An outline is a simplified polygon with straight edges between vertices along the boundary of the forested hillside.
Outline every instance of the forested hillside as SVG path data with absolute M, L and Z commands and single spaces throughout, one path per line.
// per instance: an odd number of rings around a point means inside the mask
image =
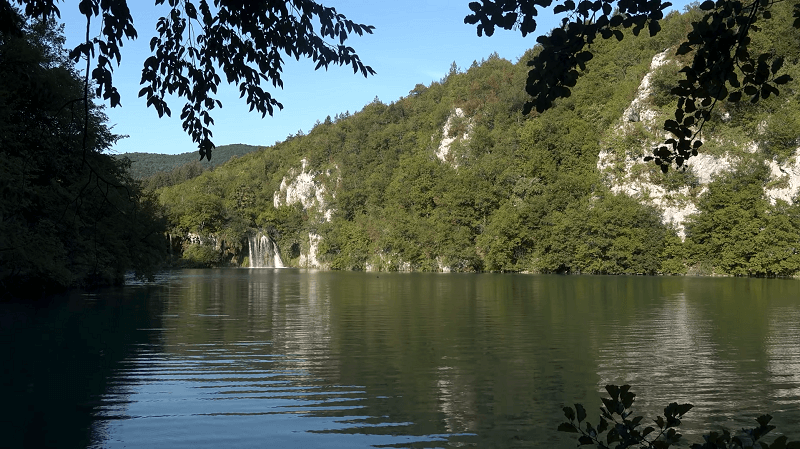
M 138 152 L 115 155 L 115 158 L 120 159 L 126 158 L 130 160 L 131 164 L 129 171 L 133 179 L 143 179 L 151 177 L 159 173 L 168 173 L 182 166 L 198 161 L 198 165 L 204 170 L 223 164 L 231 158 L 239 157 L 257 150 L 261 147 L 241 144 L 231 144 L 214 148 L 214 162 L 205 159 L 199 162 L 197 152 L 190 152 L 179 154 L 163 154 Z
M 569 97 L 558 101 L 550 111 L 524 116 L 526 63 L 537 47 L 514 63 L 492 56 L 465 69 L 454 67 L 445 78 L 428 86 L 417 84 L 407 96 L 386 104 L 377 99 L 357 113 L 325 118 L 306 135 L 292 136 L 284 142 L 234 160 L 183 183 L 157 190 L 174 237 L 183 238 L 184 257 L 205 265 L 246 263 L 249 237 L 261 231 L 278 243 L 284 264 L 337 269 L 499 271 L 628 274 L 685 273 L 751 275 L 792 275 L 800 269 L 800 210 L 794 203 L 794 167 L 800 132 L 800 110 L 796 80 L 783 87 L 781 94 L 756 103 L 721 104 L 705 129 L 705 157 L 690 161 L 688 170 L 663 173 L 656 166 L 640 162 L 663 137 L 662 124 L 676 108 L 669 90 L 679 78 L 676 49 L 697 11 L 669 15 L 657 37 L 627 35 L 623 41 L 596 41 L 594 53 Z M 754 45 L 784 55 L 784 66 L 798 79 L 798 30 L 765 28 L 753 36 Z M 790 6 L 776 5 L 774 14 L 791 15 Z

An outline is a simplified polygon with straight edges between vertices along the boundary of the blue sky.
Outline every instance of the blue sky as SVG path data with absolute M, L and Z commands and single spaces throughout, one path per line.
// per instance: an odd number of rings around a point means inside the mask
M 454 62 L 463 69 L 495 52 L 514 63 L 535 43 L 534 35 L 523 38 L 518 32 L 499 30 L 491 37 L 477 37 L 475 26 L 463 24 L 463 19 L 469 13 L 468 0 L 387 1 L 381 0 L 325 0 L 324 5 L 332 6 L 352 20 L 375 26 L 374 34 L 348 39 L 347 45 L 354 47 L 364 63 L 371 66 L 378 73 L 368 78 L 353 74 L 351 67 L 337 67 L 315 71 L 312 62 L 288 60 L 283 75 L 284 89 L 272 89 L 272 94 L 284 105 L 284 109 L 262 119 L 260 113 L 251 113 L 235 87 L 225 86 L 219 90 L 223 108 L 214 110 L 213 139 L 216 145 L 239 143 L 255 145 L 271 145 L 300 130 L 309 131 L 316 122 L 345 111 L 356 112 L 377 97 L 387 104 L 406 95 L 418 83 L 428 84 L 442 78 Z M 137 97 L 142 63 L 149 54 L 149 40 L 155 33 L 155 22 L 169 10 L 164 5 L 154 6 L 153 1 L 129 0 L 139 38 L 134 41 L 127 41 L 122 49 L 122 64 L 114 71 L 114 82 L 122 95 L 122 107 L 106 109 L 115 133 L 130 136 L 118 143 L 114 151 L 118 153 L 143 152 L 176 154 L 197 151 L 197 147 L 183 131 L 178 115 L 183 103 L 177 97 L 169 104 L 175 116 L 159 119 L 154 109 L 145 107 L 144 100 Z M 77 2 L 59 4 L 69 47 L 83 40 L 85 21 L 78 11 Z M 537 33 L 549 31 L 558 20 L 546 12 L 539 17 Z

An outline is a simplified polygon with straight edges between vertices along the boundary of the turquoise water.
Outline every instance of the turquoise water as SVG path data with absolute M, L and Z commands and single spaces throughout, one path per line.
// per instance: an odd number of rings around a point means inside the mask
M 800 280 L 457 274 L 317 272 L 288 269 L 178 270 L 162 277 L 158 283 L 72 296 L 62 305 L 47 307 L 2 305 L 2 383 L 10 398 L 2 424 L 11 447 L 285 447 L 289 448 L 444 447 L 575 447 L 575 440 L 554 430 L 563 419 L 562 406 L 582 401 L 595 424 L 603 385 L 630 383 L 637 394 L 637 409 L 652 417 L 671 401 L 695 403 L 685 420 L 684 436 L 696 443 L 700 431 L 748 426 L 757 415 L 769 412 L 790 437 L 800 440 Z

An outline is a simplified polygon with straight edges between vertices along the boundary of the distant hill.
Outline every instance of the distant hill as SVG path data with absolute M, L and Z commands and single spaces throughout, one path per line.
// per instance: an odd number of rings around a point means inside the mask
M 126 153 L 113 156 L 119 158 L 128 157 L 132 162 L 130 172 L 135 179 L 144 179 L 152 176 L 159 172 L 163 172 L 167 173 L 185 164 L 199 160 L 199 154 L 195 151 L 175 155 L 151 153 Z M 261 147 L 242 144 L 230 144 L 216 147 L 213 151 L 212 160 L 210 161 L 204 159 L 201 163 L 204 169 L 212 168 L 223 164 L 235 156 L 239 157 L 263 148 Z

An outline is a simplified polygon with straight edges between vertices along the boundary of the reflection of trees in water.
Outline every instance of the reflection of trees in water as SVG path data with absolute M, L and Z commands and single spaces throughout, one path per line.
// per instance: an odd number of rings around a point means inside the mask
M 788 401 L 794 401 L 791 413 L 797 417 L 800 377 L 796 375 L 800 360 L 797 335 L 797 313 L 792 319 L 789 310 L 796 310 L 796 306 L 781 310 L 771 308 L 770 301 L 782 296 L 784 287 L 780 280 L 745 279 L 696 279 L 686 278 L 684 292 L 656 297 L 647 307 L 639 308 L 627 324 L 611 326 L 603 341 L 598 362 L 600 385 L 630 383 L 637 394 L 637 409 L 647 417 L 660 413 L 669 402 L 689 402 L 696 405 L 684 420 L 684 434 L 692 440 L 700 433 L 723 427 L 736 429 L 752 425 L 755 417 L 768 412 L 776 416 L 775 424 L 781 429 L 787 417 L 774 412 L 787 409 L 773 397 L 786 394 Z M 795 373 L 782 378 L 781 373 Z M 774 316 L 770 319 L 767 315 L 768 310 Z
M 769 335 L 765 342 L 766 352 L 769 357 L 768 368 L 771 375 L 769 380 L 773 388 L 772 396 L 776 404 L 782 408 L 797 409 L 800 396 L 800 311 L 797 305 L 792 306 L 775 308 L 770 315 L 769 324 Z
M 630 384 L 637 395 L 638 410 L 647 416 L 659 413 L 670 402 L 692 402 L 696 406 L 684 422 L 695 423 L 699 417 L 707 415 L 709 411 L 709 401 L 729 405 L 727 393 L 736 385 L 737 375 L 733 365 L 719 357 L 717 344 L 710 334 L 711 320 L 704 317 L 704 311 L 688 300 L 684 292 L 650 302 L 650 307 L 639 309 L 627 325 L 610 327 L 608 336 L 602 344 L 598 361 L 598 370 L 601 385 L 612 384 Z
M 159 346 L 149 333 L 138 330 L 159 327 L 160 308 L 147 299 L 149 288 L 128 288 L 124 292 L 118 289 L 101 290 L 89 295 L 74 294 L 53 300 L 59 303 L 41 307 L 3 304 L 0 314 L 3 320 L 0 335 L 0 355 L 4 368 L 0 373 L 0 380 L 3 386 L 4 428 L 2 444 L 8 447 L 81 447 L 102 443 L 107 434 L 108 422 L 95 418 L 105 414 L 109 408 L 124 409 L 130 389 L 122 385 L 130 385 L 130 380 L 119 368 L 120 363 L 135 356 L 144 347 Z M 107 400 L 109 393 L 116 397 L 115 404 Z
M 526 447 L 545 438 L 554 447 L 563 443 L 553 431 L 560 421 L 560 406 L 581 401 L 596 393 L 595 384 L 631 382 L 648 414 L 658 413 L 671 400 L 695 402 L 696 406 L 685 423 L 708 431 L 702 420 L 724 424 L 731 415 L 746 422 L 759 414 L 746 409 L 764 404 L 746 394 L 748 381 L 766 375 L 766 362 L 751 343 L 763 341 L 766 330 L 756 325 L 733 334 L 746 319 L 759 324 L 762 317 L 728 297 L 709 301 L 706 290 L 692 290 L 684 279 L 586 277 L 342 273 L 263 269 L 190 271 L 168 287 L 167 309 L 160 335 L 164 344 L 158 365 L 137 367 L 152 396 L 139 396 L 140 407 L 158 406 L 170 416 L 229 417 L 258 420 L 267 428 L 273 414 L 303 418 L 289 421 L 306 435 L 308 423 L 323 423 L 312 432 L 383 438 L 403 434 L 406 444 L 427 445 L 484 443 L 504 447 Z M 171 397 L 155 394 L 170 390 Z

